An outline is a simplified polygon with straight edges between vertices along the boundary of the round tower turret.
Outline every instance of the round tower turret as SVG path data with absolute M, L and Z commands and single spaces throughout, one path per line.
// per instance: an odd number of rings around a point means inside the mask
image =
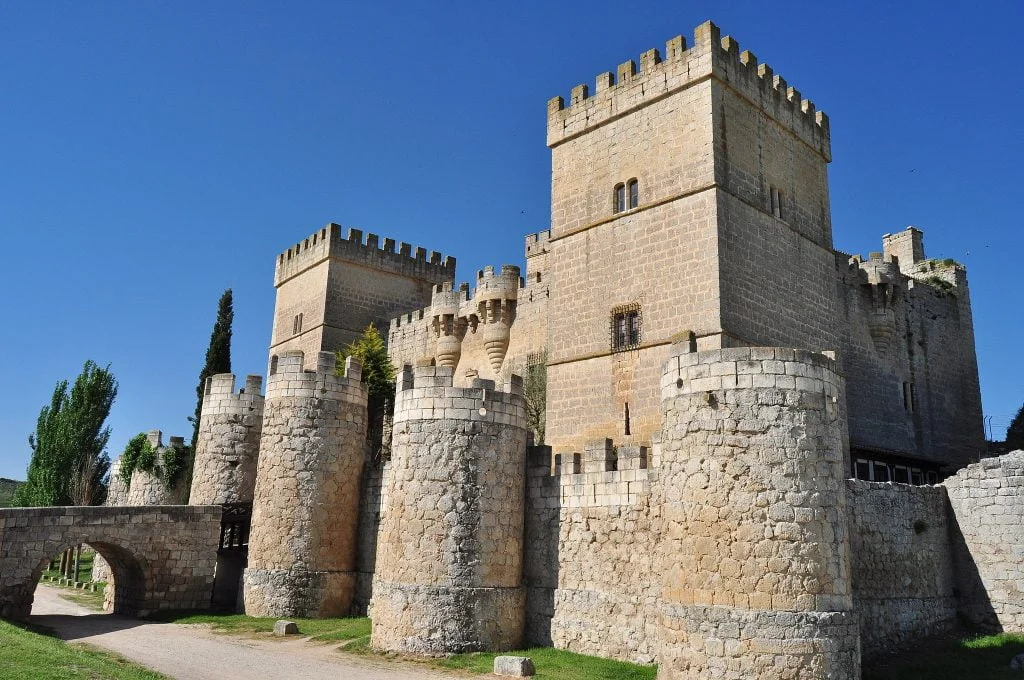
M 361 364 L 351 356 L 346 361 L 345 378 L 335 375 L 335 354 L 320 351 L 316 370 L 303 371 L 303 352 L 291 351 L 272 357 L 265 398 L 263 425 L 254 497 L 248 568 L 244 571 L 244 611 L 251 616 L 339 617 L 349 613 L 356 583 L 355 571 L 360 485 L 366 447 L 367 389 L 361 381 Z
M 454 388 L 452 368 L 424 366 L 406 370 L 400 377 L 396 397 L 391 468 L 387 478 L 378 544 L 372 603 L 373 621 L 372 645 L 379 649 L 430 654 L 512 649 L 521 645 L 525 613 L 522 569 L 527 427 L 521 378 L 514 376 L 505 391 L 496 391 L 492 381 L 476 380 L 469 388 Z

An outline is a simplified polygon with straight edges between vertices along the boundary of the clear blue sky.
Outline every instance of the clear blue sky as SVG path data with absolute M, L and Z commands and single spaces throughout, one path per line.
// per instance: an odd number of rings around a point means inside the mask
M 548 227 L 550 158 L 544 142 L 546 101 L 674 36 L 710 18 L 831 116 L 834 161 L 830 169 L 835 245 L 848 253 L 880 250 L 880 235 L 913 224 L 925 229 L 928 255 L 957 258 L 969 267 L 985 413 L 993 416 L 997 438 L 1024 399 L 1022 276 L 1024 233 L 1016 200 L 1024 186 L 1021 116 L 1024 94 L 1017 34 L 1024 21 L 1024 3 L 799 3 L 759 2 L 262 3 L 258 2 L 0 2 L 0 231 L 3 237 L 0 403 L 0 476 L 24 478 L 36 416 L 58 380 L 75 376 L 86 358 L 111 365 L 121 385 L 112 416 L 111 457 L 140 429 L 188 435 L 197 378 L 222 289 L 235 289 L 234 372 L 264 374 L 273 303 L 273 257 L 330 220 L 457 256 L 462 281 L 483 265 L 522 261 L 522 235 Z

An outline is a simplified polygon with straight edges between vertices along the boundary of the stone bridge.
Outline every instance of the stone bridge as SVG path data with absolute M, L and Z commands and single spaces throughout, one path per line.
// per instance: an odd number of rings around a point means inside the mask
M 88 543 L 110 564 L 113 576 L 105 595 L 107 609 L 119 614 L 138 616 L 165 609 L 204 609 L 210 606 L 220 535 L 222 508 L 218 506 L 181 506 L 99 507 L 0 508 L 0 617 L 21 620 L 29 618 L 36 586 L 42 572 L 53 557 L 72 545 Z

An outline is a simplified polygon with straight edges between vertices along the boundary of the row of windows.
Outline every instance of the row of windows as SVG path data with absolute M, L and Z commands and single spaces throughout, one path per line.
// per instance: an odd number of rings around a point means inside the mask
M 613 196 L 613 212 L 617 213 L 638 207 L 639 195 L 638 180 L 634 178 L 627 182 L 618 184 L 614 187 Z
M 892 482 L 917 485 L 938 483 L 938 475 L 936 471 L 926 470 L 916 467 L 891 463 L 887 462 L 860 458 L 855 460 L 853 473 L 856 479 L 867 481 L 884 482 Z

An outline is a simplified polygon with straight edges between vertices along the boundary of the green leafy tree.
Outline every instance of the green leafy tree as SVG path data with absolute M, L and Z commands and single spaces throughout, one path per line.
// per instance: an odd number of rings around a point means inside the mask
M 133 473 L 137 470 L 148 472 L 160 479 L 166 489 L 174 490 L 186 471 L 187 466 L 192 462 L 190 447 L 178 448 L 171 446 L 158 450 L 151 445 L 146 433 L 139 433 L 128 442 L 121 456 L 119 475 L 126 486 L 130 486 Z
M 28 437 L 32 455 L 28 469 L 26 483 L 19 488 L 14 503 L 22 506 L 93 505 L 102 503 L 106 496 L 105 478 L 111 464 L 105 450 L 111 433 L 105 423 L 117 394 L 117 382 L 108 367 L 101 368 L 90 360 L 85 363 L 69 392 L 67 380 L 57 383 L 49 404 L 41 409 L 35 432 Z
M 1024 450 L 1024 406 L 1022 406 L 1010 424 L 1007 430 L 1005 443 L 1008 451 L 1012 451 L 1020 449 Z
M 231 356 L 230 351 L 233 317 L 233 304 L 232 289 L 226 289 L 219 300 L 216 320 L 211 335 L 205 358 L 205 363 L 199 375 L 199 381 L 196 389 L 197 401 L 194 414 L 189 420 L 193 423 L 193 433 L 191 443 L 193 450 L 196 444 L 198 436 L 205 383 L 208 377 L 222 373 L 231 373 Z
M 383 430 L 389 426 L 394 406 L 395 370 L 388 355 L 387 347 L 383 338 L 375 326 L 370 323 L 358 339 L 337 353 L 336 373 L 341 376 L 344 372 L 344 360 L 350 356 L 357 358 L 362 364 L 362 381 L 367 384 L 368 398 L 368 430 L 367 437 L 371 447 L 371 453 L 376 457 L 380 457 L 389 444 Z
M 527 425 L 534 432 L 534 440 L 536 444 L 544 444 L 546 422 L 547 352 L 545 351 L 531 356 L 525 371 L 524 382 L 524 396 L 526 408 Z

